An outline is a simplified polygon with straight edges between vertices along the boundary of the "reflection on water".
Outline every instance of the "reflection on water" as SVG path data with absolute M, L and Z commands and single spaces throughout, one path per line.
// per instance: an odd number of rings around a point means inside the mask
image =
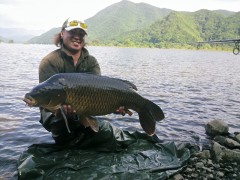
M 88 47 L 90 53 L 98 59 L 102 69 L 102 74 L 129 80 L 133 82 L 138 88 L 139 93 L 159 105 L 164 111 L 166 118 L 161 122 L 157 124 L 157 133 L 160 139 L 167 140 L 188 141 L 200 144 L 206 140 L 204 126 L 207 121 L 215 119 L 222 119 L 230 125 L 230 132 L 239 131 L 240 125 L 240 113 L 239 109 L 240 103 L 240 56 L 235 56 L 228 52 L 214 52 L 182 50 L 171 50 L 128 48 L 92 47 Z M 12 177 L 16 178 L 16 166 L 17 160 L 22 151 L 32 144 L 39 143 L 53 142 L 49 133 L 40 125 L 38 109 L 26 107 L 22 100 L 23 95 L 38 83 L 38 66 L 41 59 L 47 54 L 57 48 L 51 45 L 0 44 L 0 136 L 0 177 Z M 122 117 L 118 115 L 107 115 L 101 118 L 109 120 L 116 126 L 131 131 L 137 130 L 142 131 L 139 123 L 137 114 L 135 112 L 132 117 L 126 116 Z

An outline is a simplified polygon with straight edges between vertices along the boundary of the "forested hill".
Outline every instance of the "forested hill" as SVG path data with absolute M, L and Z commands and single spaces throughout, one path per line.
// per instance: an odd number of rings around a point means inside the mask
M 167 9 L 163 9 L 152 6 L 148 4 L 142 3 L 135 3 L 128 1 L 124 0 L 120 2 L 112 5 L 99 12 L 92 18 L 85 20 L 89 27 L 89 39 L 109 39 L 117 36 L 121 34 L 129 31 L 142 29 L 148 26 L 157 20 L 162 18 L 169 14 L 173 10 Z
M 139 30 L 151 25 L 154 22 L 159 19 L 161 19 L 169 14 L 173 10 L 163 8 L 159 8 L 143 3 L 135 3 L 125 0 L 123 0 L 108 7 L 99 12 L 94 16 L 84 21 L 88 24 L 88 37 L 90 41 L 95 40 L 104 40 L 112 38 L 117 36 L 123 33 L 138 29 Z M 52 38 L 49 39 L 50 34 L 54 35 L 59 32 L 59 28 L 55 28 L 44 34 L 34 38 L 27 42 L 30 43 L 39 43 L 44 44 L 48 43 L 52 44 L 53 42 Z
M 123 0 L 104 9 L 91 18 L 87 19 L 86 22 L 89 26 L 88 31 L 88 40 L 90 45 L 104 45 L 150 47 L 167 47 L 169 43 L 178 43 L 202 41 L 218 39 L 240 38 L 240 12 L 234 12 L 222 10 L 213 11 L 205 10 L 201 10 L 194 12 L 179 12 L 168 9 L 162 9 L 143 3 L 134 3 L 129 1 Z M 34 38 L 29 41 L 29 43 L 33 43 L 52 44 L 54 35 L 59 32 L 60 28 L 55 28 L 40 36 Z
M 107 42 L 107 43 L 111 43 L 114 45 L 137 46 L 156 47 L 166 47 L 168 43 L 180 43 L 202 41 L 238 38 L 240 37 L 240 12 L 231 14 L 227 16 L 217 11 L 201 10 L 192 13 L 188 12 L 173 12 L 163 19 L 155 22 L 150 26 L 140 31 L 133 31 Z

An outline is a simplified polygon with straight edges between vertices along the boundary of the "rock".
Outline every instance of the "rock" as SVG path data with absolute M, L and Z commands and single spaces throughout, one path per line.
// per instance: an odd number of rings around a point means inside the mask
M 202 150 L 211 150 L 212 144 L 210 140 L 206 141 L 205 139 L 205 142 L 203 140 L 203 144 L 204 143 L 207 143 L 202 145 Z
M 196 156 L 197 157 L 203 159 L 210 159 L 211 157 L 210 151 L 208 150 L 203 150 L 203 151 L 195 154 Z
M 214 120 L 209 122 L 208 122 L 205 128 L 207 134 L 211 136 L 221 135 L 228 134 L 229 127 L 228 126 L 224 121 L 220 120 Z
M 195 162 L 199 159 L 196 157 L 192 157 L 194 158 L 190 158 L 189 162 L 191 163 L 189 164 L 195 164 Z
M 195 174 L 191 174 L 192 179 L 193 178 L 197 178 L 198 176 L 198 174 L 194 173 Z
M 193 172 L 194 171 L 190 168 L 188 168 L 184 171 L 187 173 Z
M 237 162 L 233 162 L 232 165 L 233 166 L 237 166 L 238 165 Z
M 184 179 L 182 175 L 181 174 L 177 174 L 173 176 L 172 180 L 183 180 Z
M 214 168 L 217 169 L 221 168 L 220 167 L 220 165 L 218 164 L 214 164 Z
M 240 144 L 236 141 L 235 141 L 232 139 L 221 136 L 216 136 L 214 139 L 215 141 L 222 145 L 232 148 L 240 148 Z
M 213 144 L 212 151 L 217 162 L 221 161 L 224 160 L 222 161 L 235 162 L 240 162 L 240 152 L 239 152 L 225 148 L 225 147 L 220 145 L 220 144 L 216 142 Z
M 211 173 L 212 171 L 210 168 L 204 167 L 203 168 L 206 172 Z
M 197 162 L 199 163 L 195 163 L 197 164 L 195 165 L 197 169 L 199 168 L 203 168 L 204 167 L 204 163 L 200 162 Z
M 213 167 L 214 165 L 211 159 L 208 159 L 207 164 L 209 166 Z
M 214 138 L 209 138 L 209 141 L 206 141 L 208 146 L 204 146 L 208 148 L 202 148 L 196 152 L 191 153 L 191 157 L 184 168 L 183 171 L 175 175 L 174 180 L 182 179 L 186 180 L 195 179 L 209 180 L 212 179 L 219 180 L 226 179 L 240 180 L 240 148 L 238 148 L 240 143 L 237 140 L 236 135 L 237 137 L 240 133 L 234 133 L 232 134 L 228 133 L 228 130 L 223 130 L 222 132 L 226 133 L 226 136 L 221 135 L 217 134 Z M 181 147 L 184 148 L 184 146 Z M 229 128 L 224 128 L 227 129 Z
M 222 145 L 224 145 L 225 141 L 226 143 L 226 138 L 222 136 L 218 135 L 216 136 L 215 136 L 213 140 L 217 142 Z
M 201 161 L 204 165 L 207 164 L 207 160 L 206 159 L 202 159 Z
M 237 177 L 237 174 L 233 174 L 233 177 Z
M 240 148 L 240 144 L 236 141 L 233 140 L 229 138 L 226 138 L 226 145 L 232 148 Z
M 214 178 L 213 174 L 209 174 L 207 177 L 207 179 L 213 179 Z
M 240 134 L 238 134 L 235 136 L 238 142 L 240 142 Z
M 222 177 L 224 176 L 224 173 L 220 171 L 218 171 L 217 174 L 217 176 Z

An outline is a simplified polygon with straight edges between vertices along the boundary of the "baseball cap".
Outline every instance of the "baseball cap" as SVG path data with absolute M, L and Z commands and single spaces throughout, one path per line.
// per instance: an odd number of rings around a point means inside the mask
M 70 31 L 70 30 L 79 28 L 85 31 L 86 35 L 87 33 L 87 24 L 83 21 L 71 18 L 69 18 L 63 23 L 62 27 L 62 31 L 64 29 L 68 31 Z

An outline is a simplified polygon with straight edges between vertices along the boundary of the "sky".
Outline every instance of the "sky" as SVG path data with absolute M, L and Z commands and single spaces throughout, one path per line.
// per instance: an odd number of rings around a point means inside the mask
M 0 0 L 0 28 L 23 28 L 31 30 L 39 30 L 43 32 L 55 27 L 61 27 L 64 21 L 69 17 L 74 17 L 83 20 L 90 18 L 103 9 L 113 4 L 122 1 L 120 0 Z M 216 10 L 221 9 L 238 12 L 240 9 L 240 0 L 130 0 L 131 2 L 138 3 L 142 2 L 161 8 L 166 8 L 178 11 L 188 11 L 193 12 L 202 9 Z

